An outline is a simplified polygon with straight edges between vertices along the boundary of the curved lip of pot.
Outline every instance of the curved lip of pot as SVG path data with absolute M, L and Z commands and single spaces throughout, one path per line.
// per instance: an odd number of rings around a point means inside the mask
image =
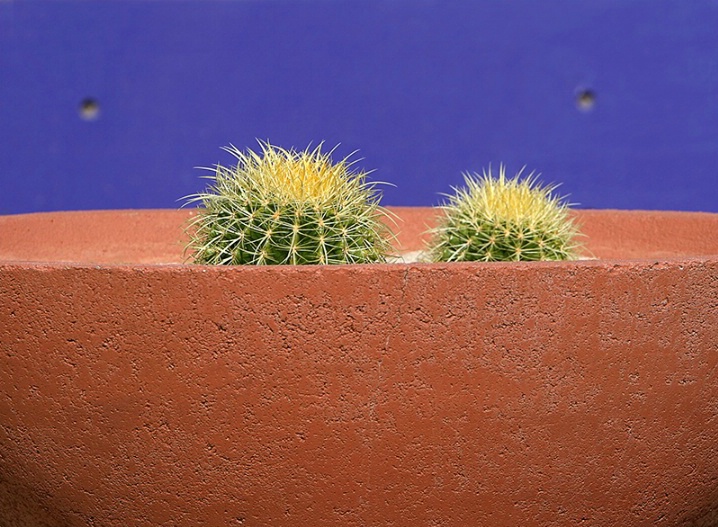
M 501 270 L 519 270 L 528 268 L 641 266 L 648 267 L 718 261 L 718 214 L 701 212 L 597 209 L 576 209 L 575 214 L 579 225 L 585 234 L 580 241 L 586 244 L 587 254 L 581 259 L 569 261 L 505 262 L 453 262 L 449 263 L 409 262 L 334 265 L 216 266 L 186 263 L 186 220 L 196 213 L 194 209 L 114 209 L 47 212 L 0 216 L 0 268 L 17 267 L 48 269 L 90 268 L 95 269 L 165 269 L 183 272 L 253 273 L 272 272 L 344 272 L 348 270 L 405 270 L 417 266 L 439 272 L 480 267 Z M 388 210 L 396 214 L 400 220 L 392 228 L 397 234 L 397 255 L 421 249 L 429 236 L 428 231 L 442 212 L 438 207 L 389 207 Z M 137 224 L 140 219 L 151 217 L 162 220 L 158 229 L 141 232 L 139 241 L 134 238 L 136 231 L 131 224 L 118 231 L 99 222 L 87 222 L 83 225 L 82 220 L 115 217 Z M 156 261 L 137 261 L 131 256 L 136 253 L 152 253 L 159 245 L 161 254 Z M 74 248 L 90 248 L 89 255 L 65 257 Z M 650 241 L 648 248 L 633 248 L 631 238 Z M 68 247 L 60 247 L 63 236 L 80 239 Z M 53 245 L 61 248 L 59 258 L 50 256 Z M 96 240 L 112 240 L 107 251 Z M 666 249 L 660 244 L 662 240 L 669 242 Z M 627 254 L 615 255 L 628 247 Z M 40 249 L 36 257 L 34 245 Z M 126 254 L 121 251 L 133 246 Z

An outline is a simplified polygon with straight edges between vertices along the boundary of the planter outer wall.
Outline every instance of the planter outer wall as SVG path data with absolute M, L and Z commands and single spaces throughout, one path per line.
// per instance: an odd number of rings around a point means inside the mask
M 0 413 L 0 525 L 100 526 L 495 525 L 713 525 L 718 519 L 718 385 L 718 267 L 716 247 L 705 241 L 718 225 L 715 215 L 629 213 L 585 212 L 581 215 L 590 250 L 604 260 L 563 263 L 387 265 L 286 268 L 214 268 L 179 265 L 128 264 L 143 243 L 155 248 L 143 258 L 164 261 L 178 242 L 186 213 L 116 213 L 141 225 L 147 218 L 164 224 L 128 245 L 125 253 L 113 242 L 87 247 L 83 263 L 17 262 L 22 246 L 0 245 Z M 46 245 L 63 245 L 51 229 L 73 231 L 71 215 L 53 214 L 0 218 L 0 238 L 42 215 L 56 223 L 44 231 Z M 428 210 L 399 210 L 415 234 L 433 221 Z M 666 245 L 649 233 L 641 246 L 640 228 L 664 232 L 673 226 L 687 235 Z M 419 237 L 406 235 L 398 241 L 407 250 L 420 246 Z M 120 224 L 106 229 L 119 240 L 132 237 Z M 148 243 L 159 232 L 171 237 Z M 616 259 L 623 249 L 633 259 Z M 700 239 L 690 251 L 690 236 Z

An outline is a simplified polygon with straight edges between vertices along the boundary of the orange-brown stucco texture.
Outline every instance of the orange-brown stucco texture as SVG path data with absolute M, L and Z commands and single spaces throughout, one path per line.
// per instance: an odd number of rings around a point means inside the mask
M 473 264 L 395 264 L 333 267 L 215 268 L 173 264 L 129 264 L 127 254 L 86 247 L 81 263 L 23 262 L 21 242 L 3 249 L 3 232 L 18 231 L 19 216 L 0 224 L 0 525 L 79 526 L 574 526 L 713 525 L 718 516 L 718 255 L 718 241 L 691 249 L 686 238 L 663 245 L 653 232 L 641 246 L 641 225 L 662 233 L 671 226 L 660 216 L 625 213 L 618 235 L 610 212 L 586 212 L 581 215 L 589 251 L 604 259 L 564 263 Z M 181 226 L 187 213 L 148 213 L 172 239 L 150 244 L 158 255 L 177 245 L 181 262 Z M 716 215 L 692 215 L 706 233 L 718 228 Z M 404 210 L 406 221 L 432 223 L 430 211 Z M 404 234 L 403 247 L 414 248 L 418 244 Z M 619 260 L 622 243 L 632 259 Z M 117 237 L 130 236 L 117 226 Z

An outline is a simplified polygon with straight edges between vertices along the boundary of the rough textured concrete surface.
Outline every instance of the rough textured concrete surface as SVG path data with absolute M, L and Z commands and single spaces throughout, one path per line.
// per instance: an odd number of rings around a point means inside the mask
M 323 267 L 221 268 L 182 265 L 183 225 L 191 212 L 128 211 L 37 214 L 0 217 L 0 526 L 196 527 L 399 526 L 711 526 L 718 516 L 718 214 L 580 211 L 588 252 L 598 259 L 562 263 L 404 264 Z M 398 242 L 402 250 L 416 250 L 435 213 L 424 209 L 394 209 L 404 220 Z

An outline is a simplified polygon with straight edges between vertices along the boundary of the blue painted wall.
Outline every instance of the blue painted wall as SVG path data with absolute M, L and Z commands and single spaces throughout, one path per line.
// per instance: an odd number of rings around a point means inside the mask
M 561 191 L 583 207 L 669 209 L 718 211 L 718 0 L 332 0 L 114 1 L 0 0 L 0 213 L 87 208 L 176 207 L 178 197 L 201 190 L 205 183 L 196 167 L 233 162 L 220 145 L 255 146 L 255 138 L 268 139 L 276 145 L 301 148 L 323 140 L 330 146 L 340 143 L 338 156 L 359 149 L 360 168 L 377 170 L 372 177 L 397 185 L 385 190 L 385 205 L 432 205 L 462 179 L 461 172 L 504 162 L 512 172 L 525 165 L 542 173 L 544 182 L 562 182 Z

